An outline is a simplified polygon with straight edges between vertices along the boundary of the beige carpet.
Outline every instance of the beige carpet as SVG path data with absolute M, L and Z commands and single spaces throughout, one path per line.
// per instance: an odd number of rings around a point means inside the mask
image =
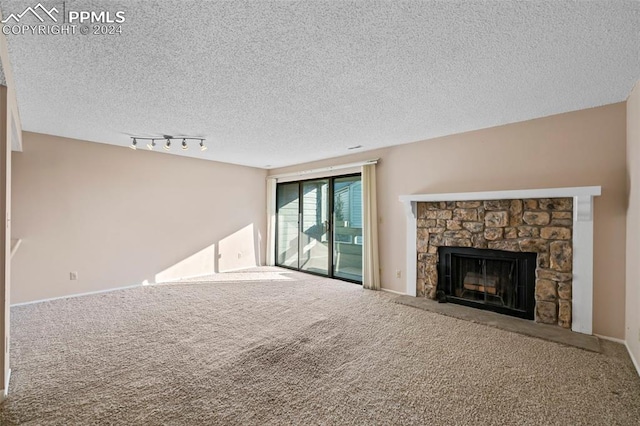
M 623 346 L 603 341 L 604 354 L 593 353 L 392 303 L 394 295 L 362 290 L 359 286 L 272 268 L 218 276 L 210 282 L 161 285 L 12 308 L 12 375 L 9 398 L 0 407 L 0 424 L 63 425 L 114 424 L 123 425 L 276 424 L 557 425 L 639 425 L 640 413 L 640 381 Z

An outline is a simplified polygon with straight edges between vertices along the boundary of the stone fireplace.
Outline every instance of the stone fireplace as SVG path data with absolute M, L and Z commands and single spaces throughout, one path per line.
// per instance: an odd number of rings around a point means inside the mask
M 532 253 L 536 255 L 535 280 L 535 320 L 542 323 L 559 325 L 570 329 L 571 320 L 573 198 L 549 198 L 545 199 L 525 199 L 436 202 L 417 202 L 417 295 L 435 299 L 439 280 L 439 247 L 466 247 L 478 250 L 477 256 L 485 249 L 513 252 Z M 482 287 L 484 295 L 499 301 L 500 294 L 487 294 L 488 287 L 478 282 L 473 290 L 474 284 L 468 284 L 466 295 L 472 295 L 479 293 L 478 287 Z M 499 293 L 506 294 L 506 288 Z
M 593 262 L 593 197 L 600 194 L 600 187 L 579 187 L 469 193 L 408 195 L 400 197 L 407 210 L 407 255 L 406 294 L 434 299 L 442 296 L 442 291 L 446 289 L 440 276 L 445 270 L 439 257 L 444 248 L 474 249 L 472 257 L 480 257 L 483 250 L 495 254 L 504 253 L 508 259 L 519 253 L 529 257 L 529 263 L 534 263 L 531 281 L 534 286 L 530 289 L 507 290 L 504 283 L 510 272 L 506 271 L 500 282 L 493 271 L 487 276 L 485 262 L 469 269 L 458 280 L 458 289 L 453 291 L 450 283 L 448 298 L 461 298 L 464 305 L 482 301 L 494 306 L 510 303 L 531 304 L 531 313 L 526 315 L 514 311 L 516 316 L 532 318 L 537 322 L 557 325 L 587 334 L 592 334 Z M 532 300 L 528 302 L 523 298 L 524 291 L 531 291 Z M 527 310 L 514 305 L 514 310 Z

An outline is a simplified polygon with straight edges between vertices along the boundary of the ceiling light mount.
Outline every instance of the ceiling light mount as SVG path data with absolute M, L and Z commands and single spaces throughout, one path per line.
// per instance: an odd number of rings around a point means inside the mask
M 140 136 L 131 137 L 132 141 L 130 148 L 136 150 L 138 140 L 144 140 L 148 141 L 147 146 L 149 150 L 153 150 L 156 145 L 156 140 L 164 140 L 165 142 L 163 148 L 168 151 L 171 149 L 171 144 L 174 139 L 182 139 L 181 146 L 182 150 L 188 150 L 189 146 L 188 145 L 189 142 L 198 142 L 201 151 L 205 151 L 209 148 L 205 144 L 205 139 L 200 137 L 193 137 L 185 136 L 175 137 L 171 135 L 164 135 L 161 137 L 138 137 Z

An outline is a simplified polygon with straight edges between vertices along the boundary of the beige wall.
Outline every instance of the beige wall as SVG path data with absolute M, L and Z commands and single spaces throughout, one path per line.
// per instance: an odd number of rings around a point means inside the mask
M 13 153 L 13 235 L 24 240 L 13 260 L 11 304 L 165 280 L 254 266 L 263 262 L 265 231 L 265 170 L 150 152 L 145 147 L 137 150 L 25 132 L 23 138 L 23 153 Z M 78 281 L 69 280 L 71 271 L 78 271 Z
M 457 192 L 597 185 L 602 185 L 602 195 L 595 200 L 594 295 L 594 333 L 619 338 L 624 337 L 625 249 L 625 211 L 626 207 L 625 176 L 625 102 L 597 108 L 578 111 L 529 121 L 445 137 L 286 168 L 271 170 L 270 175 L 379 157 L 378 176 L 379 240 L 383 288 L 404 292 L 405 244 L 405 214 L 397 196 L 404 194 Z M 402 270 L 402 278 L 396 278 L 396 270 Z
M 640 365 L 640 227 L 640 81 L 635 87 L 627 101 L 627 147 L 628 191 L 629 195 L 627 217 L 626 260 L 626 332 L 625 339 L 637 366 Z

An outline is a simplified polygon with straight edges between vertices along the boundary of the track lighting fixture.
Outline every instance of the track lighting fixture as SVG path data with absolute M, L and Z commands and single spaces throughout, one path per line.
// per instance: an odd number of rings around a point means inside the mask
M 169 151 L 171 148 L 171 143 L 175 137 L 168 135 L 163 135 L 162 138 L 158 137 L 153 138 L 151 137 L 132 137 L 132 142 L 130 148 L 136 150 L 138 140 L 148 140 L 147 146 L 149 150 L 153 150 L 156 146 L 156 140 L 165 140 L 163 147 L 163 149 Z M 204 145 L 205 139 L 197 137 L 182 137 L 181 147 L 183 151 L 189 149 L 188 142 L 193 141 L 199 141 L 200 151 L 206 151 L 208 147 Z

